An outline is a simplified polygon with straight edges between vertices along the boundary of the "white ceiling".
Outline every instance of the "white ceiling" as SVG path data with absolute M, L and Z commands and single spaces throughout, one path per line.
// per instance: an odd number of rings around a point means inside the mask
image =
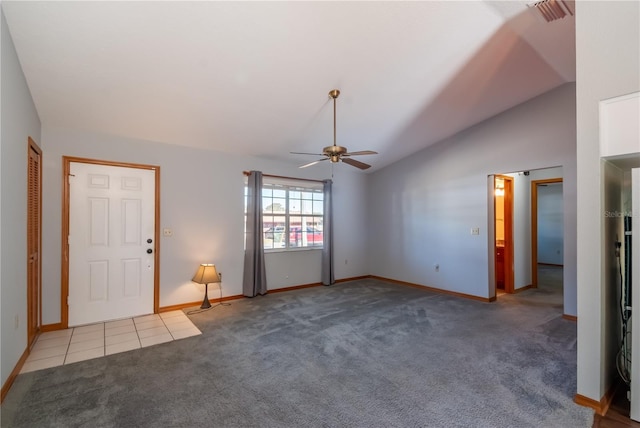
M 332 106 L 327 93 L 336 87 L 342 92 L 337 101 L 337 143 L 353 151 L 371 149 L 381 154 L 357 158 L 373 165 L 371 172 L 568 81 L 575 81 L 575 17 L 548 23 L 523 1 L 324 2 L 192 2 L 180 1 L 106 2 L 6 1 L 1 4 L 43 126 L 75 128 L 148 140 L 283 160 L 301 165 L 314 158 L 288 154 L 292 151 L 317 152 L 333 142 Z

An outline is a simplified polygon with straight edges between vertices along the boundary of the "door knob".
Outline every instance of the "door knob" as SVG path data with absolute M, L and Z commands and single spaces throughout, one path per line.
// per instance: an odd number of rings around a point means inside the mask
M 153 242 L 151 238 L 148 238 L 146 242 L 150 244 Z
M 145 251 L 149 254 L 150 254 L 154 251 L 150 248 Z

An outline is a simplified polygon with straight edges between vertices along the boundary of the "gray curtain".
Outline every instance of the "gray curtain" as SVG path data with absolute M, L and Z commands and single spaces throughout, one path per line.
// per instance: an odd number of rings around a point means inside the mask
M 323 180 L 324 202 L 323 237 L 322 262 L 322 272 L 321 277 L 323 285 L 330 285 L 335 283 L 333 253 L 333 213 L 332 190 L 332 180 Z
M 243 295 L 249 297 L 253 297 L 259 294 L 263 295 L 267 293 L 267 286 L 264 256 L 263 232 L 262 227 L 262 173 L 259 171 L 251 171 L 248 180 L 247 218 L 244 264 L 243 285 Z

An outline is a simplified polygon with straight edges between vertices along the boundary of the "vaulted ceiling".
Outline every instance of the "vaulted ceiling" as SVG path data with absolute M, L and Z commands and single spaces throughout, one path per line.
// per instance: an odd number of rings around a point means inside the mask
M 333 144 L 333 111 L 328 92 L 336 88 L 342 92 L 337 101 L 337 142 L 352 151 L 371 149 L 381 154 L 357 158 L 373 165 L 371 172 L 566 82 L 575 81 L 575 20 L 572 15 L 549 23 L 524 1 L 325 2 L 255 2 L 179 1 L 106 2 L 4 1 L 1 5 L 42 124 L 275 159 L 303 165 L 314 157 L 289 154 L 293 151 L 321 153 L 322 147 Z

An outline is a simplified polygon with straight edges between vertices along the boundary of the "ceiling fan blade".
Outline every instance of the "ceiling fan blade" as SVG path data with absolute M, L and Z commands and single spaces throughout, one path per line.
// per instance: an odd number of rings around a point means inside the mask
M 341 161 L 350 165 L 358 168 L 362 170 L 364 170 L 370 168 L 370 165 L 350 158 L 342 158 Z
M 324 158 L 314 161 L 310 162 L 306 164 L 299 166 L 299 168 L 304 168 L 309 167 L 318 163 L 322 161 L 328 160 L 330 158 Z
M 378 154 L 377 152 L 369 150 L 363 150 L 365 151 L 360 151 L 344 153 L 343 156 L 366 155 L 371 155 Z
M 320 153 L 316 153 L 300 152 L 290 152 L 290 154 L 310 155 L 317 156 L 321 156 L 324 154 Z

